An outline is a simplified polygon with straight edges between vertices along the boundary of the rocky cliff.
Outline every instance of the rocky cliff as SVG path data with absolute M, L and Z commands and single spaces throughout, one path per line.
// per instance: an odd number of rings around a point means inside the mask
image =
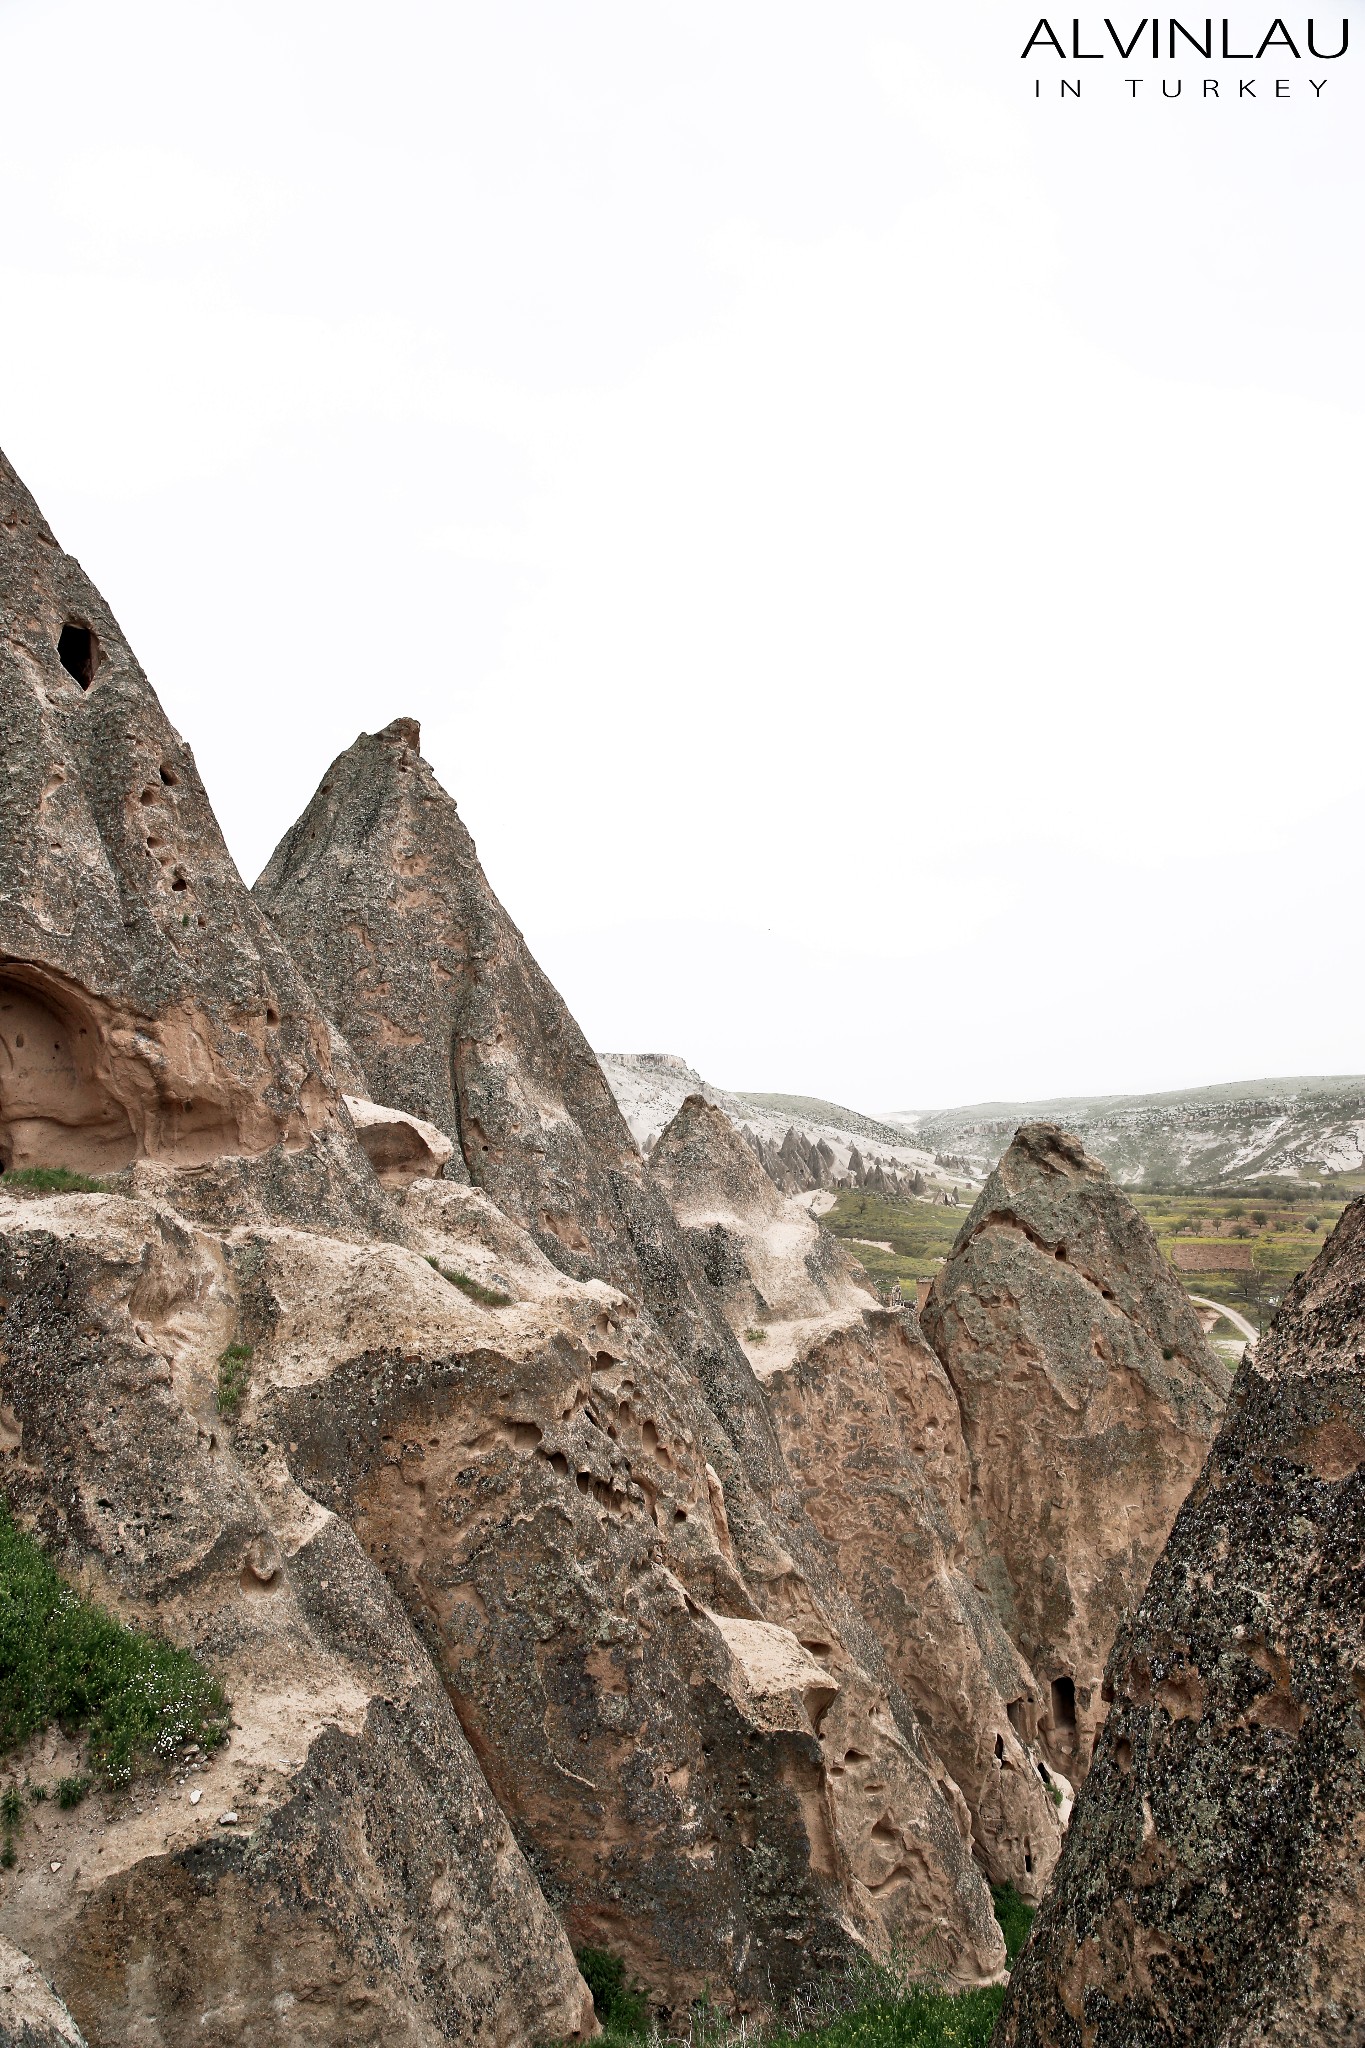
M 1076 1782 L 1084 1777 L 1103 1710 L 1100 1692 L 1105 1660 L 1123 1611 L 1137 1602 L 1178 1509 L 1203 1462 L 1226 1398 L 1228 1375 L 1204 1339 L 1197 1317 L 1145 1223 L 1100 1165 L 1055 1124 L 1023 1126 L 976 1202 L 922 1310 L 922 1326 L 954 1390 L 969 1464 L 968 1512 L 980 1528 L 991 1598 L 1013 1642 L 1039 1680 L 1040 1706 L 1022 1710 L 1049 1764 Z
M 1119 1632 L 1106 1672 L 1107 1721 L 1053 1891 L 1016 1972 L 999 2038 L 1004 2048 L 1146 2048 L 1146 2044 L 1347 2048 L 1365 2034 L 1365 1946 L 1362 1942 L 1365 1648 L 1361 1561 L 1365 1536 L 1365 1205 L 1357 1201 L 1285 1300 L 1273 1325 L 1239 1369 L 1226 1417 L 1199 1481 L 1182 1509 L 1139 1608 Z
M 705 1990 L 734 2007 L 766 2006 L 854 1951 L 905 1943 L 959 1984 L 998 1976 L 1004 1954 L 982 1873 L 1037 1891 L 1061 1841 L 1048 1770 L 1075 1760 L 1095 1718 L 1088 1675 L 1200 1456 L 1220 1390 L 1159 1265 L 1093 1164 L 1060 1134 L 1021 1134 L 936 1289 L 930 1350 L 912 1319 L 877 1310 L 858 1273 L 715 1109 L 687 1101 L 644 1162 L 587 1045 L 494 894 L 406 719 L 346 750 L 248 897 L 234 871 L 192 764 L 103 604 L 8 470 L 0 468 L 0 693 L 13 739 L 0 830 L 0 1491 L 81 1593 L 194 1653 L 231 1697 L 231 1739 L 211 1754 L 180 1747 L 74 1804 L 25 1809 L 16 1862 L 0 1866 L 0 1930 L 45 1973 L 94 2048 L 277 2041 L 530 2044 L 594 2031 L 570 1942 L 610 1948 L 674 2015 Z M 52 1724 L 0 1763 L 0 1790 L 80 1770 L 80 1744 Z M 793 1186 L 831 1170 L 817 1141 L 772 1156 Z
M 416 726 L 402 719 L 342 754 L 262 875 L 256 893 L 357 1053 L 371 1091 L 448 1130 L 485 1209 L 567 1280 L 610 1290 L 596 1365 L 585 1378 L 560 1355 L 522 1359 L 500 1389 L 517 1388 L 520 1458 L 498 1437 L 503 1508 L 474 1510 L 491 1478 L 468 1465 L 473 1419 L 500 1384 L 484 1370 L 463 1391 L 458 1435 L 446 1440 L 412 1425 L 440 1538 L 404 1493 L 375 1499 L 376 1473 L 355 1463 L 357 1414 L 345 1379 L 328 1381 L 326 1434 L 308 1482 L 354 1521 L 430 1640 L 486 1766 L 575 1933 L 625 1953 L 645 1980 L 683 2002 L 710 1981 L 755 1998 L 841 1952 L 852 1929 L 874 1945 L 894 1934 L 928 1942 L 953 1974 L 979 1979 L 999 1967 L 1000 1950 L 959 1797 L 794 1493 L 758 1382 L 705 1275 L 707 1250 L 676 1218 L 659 1171 L 647 1172 L 590 1049 L 489 886 L 455 806 L 418 753 Z M 445 1410 L 444 1367 L 433 1360 L 394 1396 L 424 1416 Z M 869 1794 L 843 1759 L 868 1765 Z M 746 1170 L 780 1199 L 747 1151 Z
M 0 455 L 0 714 L 7 739 L 0 809 L 0 1167 L 51 1164 L 100 1173 L 146 1157 L 183 1166 L 285 1146 L 298 1150 L 347 1126 L 337 1100 L 339 1050 L 302 976 L 237 877 L 188 749 L 171 728 L 109 609 L 74 560 L 64 555 L 31 497 Z
M 1061 1849 L 1060 1813 L 1029 1741 L 1041 1702 L 1037 1682 L 1005 1630 L 991 1600 L 988 1562 L 970 1514 L 970 1463 L 953 1390 L 911 1316 L 881 1310 L 843 1246 L 822 1231 L 801 1204 L 784 1197 L 720 1109 L 694 1095 L 683 1105 L 654 1148 L 650 1166 L 694 1245 L 699 1267 L 754 1360 L 805 1506 L 835 1555 L 843 1582 L 874 1634 L 968 1808 L 975 1857 L 994 1883 L 1013 1883 L 1027 1899 L 1039 1897 Z

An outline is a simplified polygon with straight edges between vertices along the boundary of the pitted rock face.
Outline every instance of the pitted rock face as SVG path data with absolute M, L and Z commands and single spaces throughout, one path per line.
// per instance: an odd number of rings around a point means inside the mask
M 1365 1727 L 1365 1203 L 1355 1202 L 1238 1372 L 1224 1422 L 1199 1482 L 1182 1509 L 1138 1611 L 1119 1633 L 1107 1670 L 1108 1718 L 1051 1894 L 1016 1970 L 998 2038 L 1005 2048 L 1199 2048 L 1347 2048 L 1365 2038 Z
M 1036 1730 L 1050 1764 L 1073 1780 L 1083 1779 L 1103 1712 L 1100 1691 L 1105 1659 L 1122 1614 L 1140 1598 L 1147 1576 L 1207 1452 L 1226 1398 L 1229 1376 L 1207 1345 L 1194 1311 L 1142 1217 L 1076 1140 L 1052 1124 L 1024 1126 L 983 1189 L 929 1295 L 920 1320 L 957 1396 L 971 1465 L 971 1501 L 993 1571 L 992 1593 L 1009 1633 L 1046 1691 Z
M 246 892 L 229 857 L 188 749 L 171 728 L 104 601 L 74 560 L 63 553 L 23 485 L 0 455 L 0 706 L 6 769 L 0 803 L 0 1166 L 56 1165 L 100 1173 L 145 1157 L 186 1164 L 304 1144 L 317 1128 L 347 1135 L 337 1105 L 336 1060 L 328 1026 L 281 944 Z
M 260 1279 L 272 1233 L 205 1232 L 164 1203 L 97 1193 L 38 1199 L 0 1185 L 0 1483 L 16 1517 L 36 1529 L 62 1569 L 127 1618 L 189 1645 L 221 1676 L 232 1700 L 232 1740 L 179 1785 L 162 1764 L 130 1798 L 99 1790 L 71 1812 L 50 1802 L 26 1822 L 22 1858 L 0 1885 L 0 1924 L 47 1972 L 90 2039 L 109 2048 L 268 2048 L 297 2025 L 318 2048 L 508 2044 L 508 2048 L 595 2031 L 589 2003 L 561 1926 L 517 1847 L 422 1644 L 350 1529 L 294 1483 L 284 1446 L 252 1426 L 270 1302 Z M 374 1313 L 392 1312 L 394 1262 L 452 1293 L 414 1253 L 296 1233 L 311 1253 L 368 1278 Z M 256 1344 L 240 1422 L 230 1425 L 215 1409 L 218 1356 L 234 1335 Z
M 783 1194 L 724 1113 L 695 1094 L 684 1102 L 653 1148 L 649 1173 L 668 1194 L 708 1286 L 747 1345 L 767 1395 L 787 1462 L 813 1520 L 837 1558 L 841 1580 L 880 1643 L 930 1742 L 947 1767 L 970 1812 L 975 1855 L 994 1883 L 1013 1883 L 1027 1899 L 1039 1897 L 1061 1849 L 1060 1814 L 1030 1746 L 1041 1703 L 1036 1680 L 1002 1626 L 989 1592 L 990 1573 L 967 1505 L 970 1465 L 954 1392 L 911 1320 L 876 1307 L 845 1248 L 819 1227 L 802 1203 Z
M 548 1257 L 571 1277 L 609 1281 L 650 1312 L 722 1421 L 751 1481 L 767 1494 L 781 1483 L 780 1457 L 762 1397 L 728 1327 L 698 1288 L 692 1260 L 666 1199 L 645 1168 L 595 1056 L 491 888 L 455 806 L 417 750 L 417 722 L 399 718 L 377 735 L 363 735 L 333 762 L 306 811 L 277 847 L 254 892 L 365 1071 L 371 1098 L 437 1125 L 457 1147 L 444 1177 L 466 1178 L 525 1226 Z

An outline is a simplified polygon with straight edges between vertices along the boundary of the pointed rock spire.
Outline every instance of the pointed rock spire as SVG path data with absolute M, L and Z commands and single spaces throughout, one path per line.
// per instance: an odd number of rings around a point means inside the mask
M 0 1166 L 52 1165 L 99 1172 L 147 1158 L 183 1164 L 301 1143 L 318 1127 L 342 1129 L 332 1037 L 309 992 L 237 875 L 189 751 L 167 720 L 113 615 L 77 562 L 63 553 L 28 491 L 0 454 L 0 710 L 7 770 L 0 815 Z

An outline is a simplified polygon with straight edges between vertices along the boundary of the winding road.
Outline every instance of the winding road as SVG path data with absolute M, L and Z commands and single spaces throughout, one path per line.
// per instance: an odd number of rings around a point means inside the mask
M 1242 1334 L 1249 1344 L 1255 1345 L 1258 1335 L 1256 1329 L 1246 1317 L 1225 1303 L 1191 1294 L 1189 1298 L 1197 1306 L 1217 1311 L 1220 1316 L 1224 1317 Z

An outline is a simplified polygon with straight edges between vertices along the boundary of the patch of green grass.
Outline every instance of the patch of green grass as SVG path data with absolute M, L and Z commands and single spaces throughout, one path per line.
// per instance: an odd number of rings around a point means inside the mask
M 785 2025 L 753 2019 L 733 2020 L 704 1998 L 693 2009 L 687 2033 L 652 2033 L 646 1999 L 628 1987 L 620 1961 L 588 1949 L 576 1958 L 594 1996 L 594 2006 L 604 2026 L 604 2045 L 638 2043 L 642 2037 L 683 2041 L 687 2048 L 987 2048 L 1004 1999 L 1004 1985 L 963 1993 L 949 1993 L 916 1973 L 914 1955 L 898 1954 L 887 1964 L 864 1958 L 799 1995 L 796 2015 Z M 1010 1885 L 992 1888 L 993 1906 L 1012 1964 L 1026 1940 L 1035 1912 Z M 612 2001 L 622 1992 L 637 2001 L 619 2015 Z
M 844 1241 L 883 1293 L 898 1279 L 913 1301 L 913 1282 L 934 1277 L 947 1256 L 970 1211 L 970 1201 L 957 1206 L 909 1197 L 895 1197 L 858 1189 L 839 1191 L 833 1207 L 818 1218 L 822 1226 Z M 890 1253 L 880 1247 L 890 1243 Z
M 511 1305 L 512 1296 L 497 1290 L 489 1288 L 461 1271 L 443 1267 L 433 1255 L 427 1255 L 427 1261 L 444 1279 L 481 1305 L 488 1307 L 501 1307 Z
M 745 1342 L 760 1344 L 766 1342 L 768 1333 L 765 1329 L 755 1326 L 746 1329 L 744 1333 Z
M 4 1174 L 0 1186 L 44 1194 L 76 1192 L 93 1193 L 106 1192 L 102 1180 L 61 1168 L 32 1168 L 18 1169 Z
M 84 1774 L 63 1777 L 57 1781 L 55 1789 L 56 1804 L 63 1810 L 73 1809 L 83 1801 L 90 1789 L 91 1782 L 89 1776 Z
M 1012 1884 L 991 1887 L 993 1910 L 1005 1940 L 1007 1960 L 1012 1965 L 1027 1940 L 1036 1910 L 1024 1900 Z M 1061 1804 L 1060 1788 L 1053 1786 L 1057 1805 Z
M 84 1731 L 93 1772 L 108 1783 L 124 1784 L 141 1764 L 166 1760 L 180 1745 L 193 1741 L 209 1752 L 221 1744 L 227 1732 L 228 1705 L 222 1686 L 188 1652 L 128 1627 L 68 1587 L 35 1541 L 15 1525 L 7 1507 L 0 1503 L 0 1755 L 12 1751 L 54 1721 L 72 1738 Z M 72 1802 L 58 1786 L 59 1804 Z
M 575 1961 L 592 1995 L 595 2014 L 611 2037 L 637 2041 L 648 2033 L 650 2016 L 647 1999 L 627 1978 L 623 1960 L 591 1946 L 575 1951 Z
M 238 1413 L 247 1388 L 253 1351 L 251 1346 L 234 1342 L 225 1349 L 219 1360 L 216 1401 L 218 1414 L 232 1420 Z

